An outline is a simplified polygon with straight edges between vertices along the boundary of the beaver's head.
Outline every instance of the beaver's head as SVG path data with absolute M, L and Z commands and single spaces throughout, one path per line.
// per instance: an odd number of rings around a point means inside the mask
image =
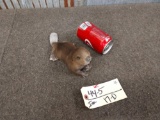
M 90 63 L 92 59 L 90 52 L 85 48 L 83 47 L 78 47 L 74 52 L 72 56 L 72 60 L 78 64 L 82 66 L 84 66 L 90 64 Z

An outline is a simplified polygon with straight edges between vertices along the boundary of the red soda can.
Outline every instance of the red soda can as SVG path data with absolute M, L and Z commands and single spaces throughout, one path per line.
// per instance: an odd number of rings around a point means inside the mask
M 94 25 L 93 23 L 86 21 L 87 22 L 83 22 L 78 28 L 77 32 L 77 36 L 84 42 L 91 47 L 96 51 L 101 54 L 105 54 L 109 52 L 109 51 L 112 47 L 113 45 L 113 41 L 111 36 L 110 36 L 106 33 Z

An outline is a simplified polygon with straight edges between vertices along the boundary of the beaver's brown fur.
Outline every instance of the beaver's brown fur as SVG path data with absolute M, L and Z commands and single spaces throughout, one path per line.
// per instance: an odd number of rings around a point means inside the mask
M 83 47 L 76 47 L 73 43 L 69 42 L 54 42 L 56 43 L 52 43 L 52 49 L 51 60 L 56 60 L 58 59 L 64 62 L 67 66 L 69 70 L 78 75 L 80 75 L 84 77 L 88 75 L 86 72 L 86 71 L 90 70 L 91 67 L 90 64 L 92 58 L 89 51 Z

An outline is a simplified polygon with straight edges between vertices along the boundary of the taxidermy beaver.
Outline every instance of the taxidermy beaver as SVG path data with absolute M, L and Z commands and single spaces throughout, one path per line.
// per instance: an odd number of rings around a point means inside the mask
M 51 60 L 55 61 L 59 59 L 60 60 L 65 63 L 70 71 L 78 75 L 80 75 L 84 77 L 89 76 L 87 75 L 89 74 L 85 73 L 91 69 L 90 63 L 92 59 L 92 58 L 89 51 L 83 47 L 76 47 L 74 43 L 68 42 L 58 42 L 58 37 L 57 33 L 51 33 L 50 36 L 50 43 L 52 47 L 52 51 L 51 53 L 50 60 Z

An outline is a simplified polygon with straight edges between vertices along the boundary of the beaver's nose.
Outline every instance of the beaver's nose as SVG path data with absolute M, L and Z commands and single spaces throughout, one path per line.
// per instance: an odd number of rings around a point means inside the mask
M 90 57 L 89 55 L 86 59 L 87 62 L 90 62 L 92 59 L 91 55 Z

